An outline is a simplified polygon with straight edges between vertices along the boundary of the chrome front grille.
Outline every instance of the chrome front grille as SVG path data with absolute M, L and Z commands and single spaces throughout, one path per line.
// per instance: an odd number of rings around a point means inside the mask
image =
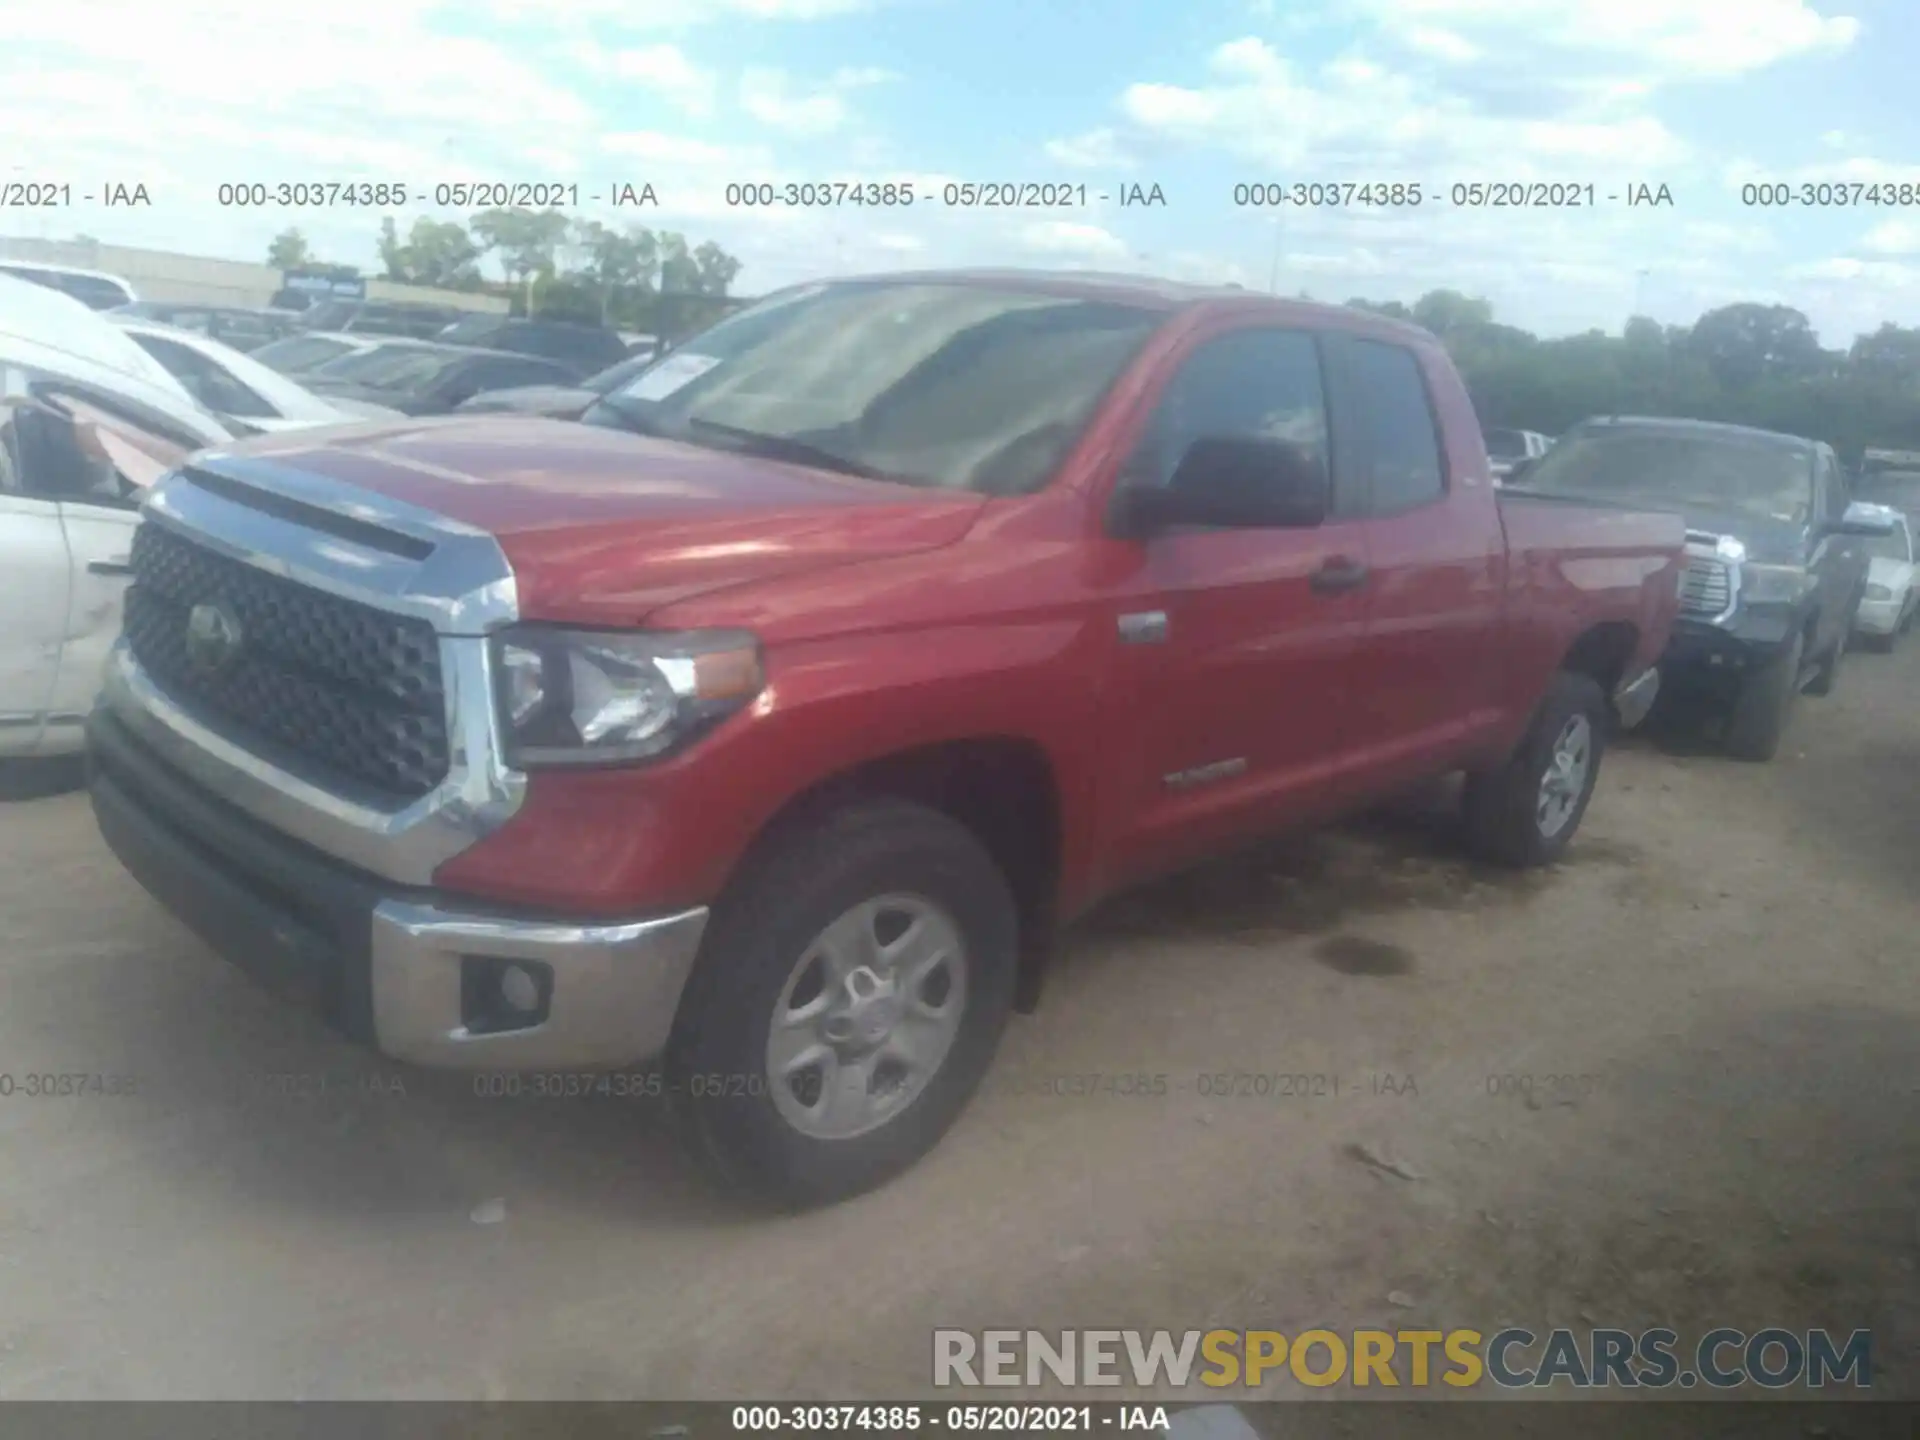
M 1717 617 L 1728 609 L 1732 594 L 1730 569 L 1726 561 L 1699 555 L 1689 555 L 1681 595 L 1680 609 L 1683 613 L 1703 617 Z
M 137 528 L 131 550 L 133 578 L 125 600 L 125 637 L 133 656 L 158 686 L 179 703 L 207 713 L 230 733 L 275 745 L 328 776 L 407 800 L 426 795 L 449 774 L 450 748 L 438 636 L 430 620 L 396 614 L 307 586 L 217 552 L 161 524 L 147 522 Z M 189 649 L 188 624 L 195 605 L 218 605 L 236 621 L 240 639 L 231 657 L 215 668 L 196 662 Z

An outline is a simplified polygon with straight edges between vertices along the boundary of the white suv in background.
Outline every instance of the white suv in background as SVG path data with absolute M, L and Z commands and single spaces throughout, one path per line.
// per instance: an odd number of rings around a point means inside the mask
M 228 443 L 234 437 L 122 330 L 62 293 L 0 275 L 0 793 L 19 787 L 29 762 L 79 751 L 104 660 L 120 628 L 129 550 L 144 489 L 194 451 Z

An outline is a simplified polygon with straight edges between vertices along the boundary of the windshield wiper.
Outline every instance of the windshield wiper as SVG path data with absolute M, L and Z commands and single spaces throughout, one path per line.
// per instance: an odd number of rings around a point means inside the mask
M 582 416 L 583 423 L 603 425 L 609 428 L 618 428 L 646 437 L 663 437 L 666 433 L 657 422 L 623 402 L 617 394 L 603 394 L 595 401 Z
M 708 435 L 731 442 L 729 448 L 764 458 L 785 461 L 829 470 L 861 478 L 898 481 L 897 477 L 821 447 L 797 439 L 754 431 L 707 420 L 692 418 L 686 423 L 690 436 Z

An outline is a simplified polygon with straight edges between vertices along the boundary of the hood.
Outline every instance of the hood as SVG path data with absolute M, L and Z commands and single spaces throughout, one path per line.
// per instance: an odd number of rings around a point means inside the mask
M 1796 564 L 1807 559 L 1807 523 L 1755 515 L 1751 512 L 1689 505 L 1672 507 L 1682 515 L 1688 530 L 1738 539 L 1745 547 L 1749 559 L 1761 563 Z
M 594 391 L 552 384 L 509 388 L 485 392 L 468 400 L 458 407 L 458 413 L 493 413 L 504 412 L 541 415 L 570 419 L 576 418 L 600 397 Z
M 235 447 L 235 455 L 265 459 L 386 495 L 496 535 L 515 572 L 524 618 L 588 624 L 629 625 L 664 605 L 731 585 L 844 563 L 908 554 L 954 543 L 964 535 L 986 501 L 984 496 L 876 481 L 545 418 L 482 415 L 403 421 L 390 426 L 260 438 Z

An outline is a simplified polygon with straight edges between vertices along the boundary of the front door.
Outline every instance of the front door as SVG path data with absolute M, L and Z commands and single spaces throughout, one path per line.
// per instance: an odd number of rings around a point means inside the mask
M 1279 816 L 1304 819 L 1335 785 L 1349 741 L 1349 709 L 1369 600 L 1364 526 L 1359 516 L 1337 513 L 1314 529 L 1184 528 L 1143 540 L 1115 594 L 1112 622 L 1131 713 L 1114 717 L 1138 738 L 1129 772 L 1117 778 L 1128 790 L 1113 877 L 1122 881 L 1172 869 L 1270 825 Z M 1332 457 L 1319 341 L 1309 332 L 1260 328 L 1231 330 L 1200 339 L 1168 381 L 1119 483 L 1124 486 L 1166 485 L 1191 442 L 1202 437 L 1261 436 L 1290 441 L 1326 473 Z

